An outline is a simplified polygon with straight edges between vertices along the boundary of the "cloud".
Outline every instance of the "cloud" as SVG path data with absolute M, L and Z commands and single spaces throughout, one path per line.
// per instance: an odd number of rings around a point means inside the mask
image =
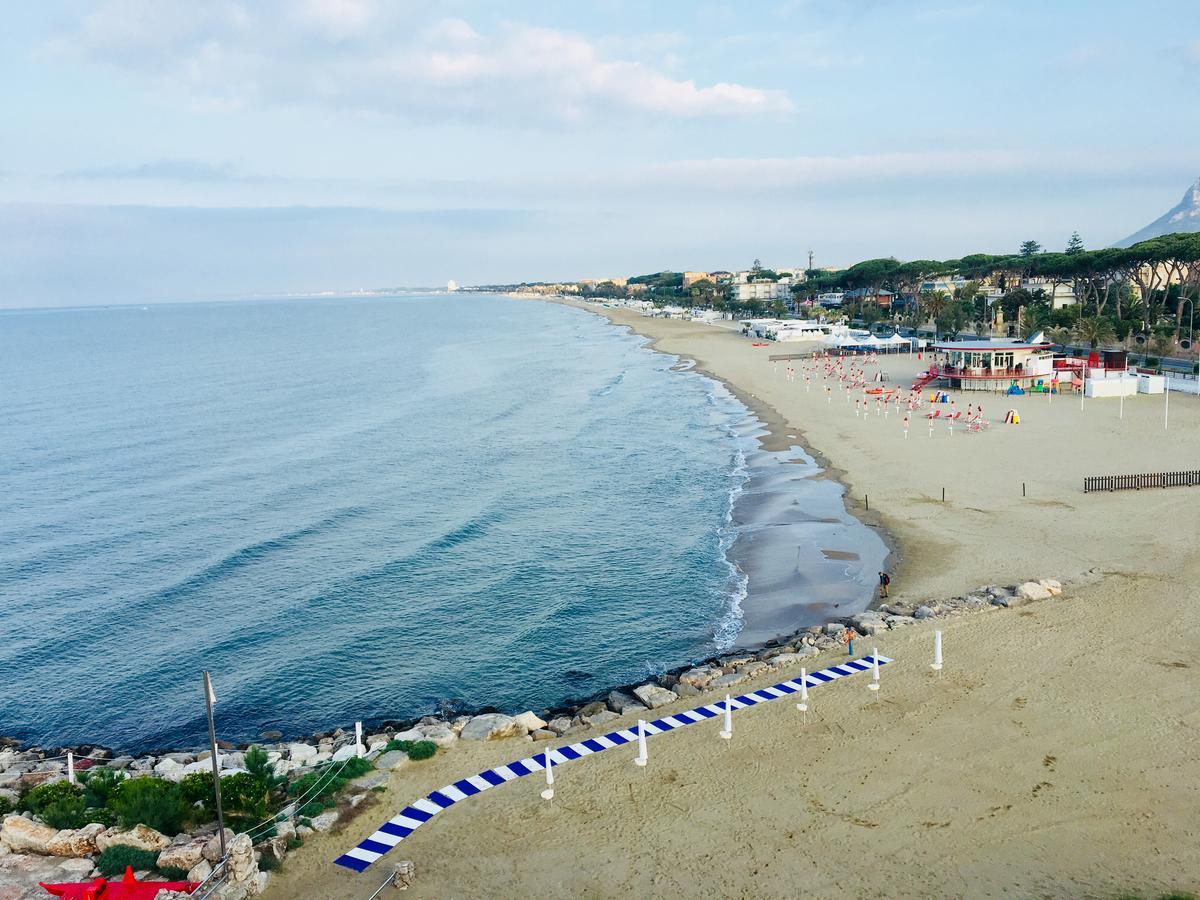
M 484 34 L 459 18 L 421 24 L 404 4 L 373 5 L 372 0 L 309 0 L 293 8 L 269 3 L 244 6 L 230 1 L 198 4 L 176 0 L 106 0 L 72 32 L 55 39 L 51 49 L 132 72 L 158 86 L 188 94 L 198 102 L 214 108 L 263 104 L 321 105 L 400 116 L 559 123 L 583 121 L 605 114 L 683 118 L 747 116 L 784 113 L 793 107 L 784 92 L 729 82 L 699 84 L 692 78 L 673 77 L 647 63 L 612 55 L 611 42 L 599 43 L 575 33 L 517 23 L 505 23 Z

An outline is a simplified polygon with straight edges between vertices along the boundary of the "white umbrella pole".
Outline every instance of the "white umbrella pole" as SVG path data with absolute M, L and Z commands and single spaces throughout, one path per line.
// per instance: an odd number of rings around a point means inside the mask
M 806 669 L 802 668 L 801 672 L 800 687 L 800 702 L 796 704 L 796 709 L 802 712 L 807 712 L 808 706 L 807 704 L 808 698 Z
M 872 673 L 872 680 L 868 687 L 872 691 L 879 691 L 879 665 L 877 648 L 873 648 L 872 661 L 873 666 Z
M 731 739 L 732 735 L 731 696 L 727 694 L 724 706 L 724 726 L 723 730 L 719 732 L 719 737 L 726 740 Z
M 942 633 L 939 629 L 935 634 L 934 662 L 932 663 L 931 668 L 936 671 L 940 671 L 943 667 L 942 644 Z
M 644 720 L 639 720 L 637 732 L 638 736 L 638 748 L 639 752 L 634 761 L 636 765 L 642 767 L 646 766 L 648 760 L 647 747 L 645 733 L 645 724 Z

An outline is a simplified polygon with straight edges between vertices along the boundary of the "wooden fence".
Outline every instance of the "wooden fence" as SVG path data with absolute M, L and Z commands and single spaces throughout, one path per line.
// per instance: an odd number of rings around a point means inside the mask
M 1200 470 L 1126 475 L 1094 476 L 1084 478 L 1084 492 L 1127 490 L 1140 490 L 1144 488 L 1164 488 L 1178 486 L 1193 486 L 1200 485 Z

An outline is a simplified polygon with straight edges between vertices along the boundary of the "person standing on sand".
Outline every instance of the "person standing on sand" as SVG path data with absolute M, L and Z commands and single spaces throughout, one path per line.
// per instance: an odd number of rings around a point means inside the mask
M 880 596 L 882 598 L 888 598 L 889 594 L 890 576 L 886 573 L 880 570 L 879 574 Z
M 848 656 L 854 656 L 854 639 L 856 632 L 850 628 L 846 628 L 844 631 L 842 636 L 843 640 L 848 646 Z

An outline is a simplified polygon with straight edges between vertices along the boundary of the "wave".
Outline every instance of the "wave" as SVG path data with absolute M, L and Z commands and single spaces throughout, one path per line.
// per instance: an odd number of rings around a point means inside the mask
M 589 396 L 594 400 L 612 393 L 613 390 L 623 382 L 625 375 L 624 370 L 611 378 L 603 385 L 591 391 Z

